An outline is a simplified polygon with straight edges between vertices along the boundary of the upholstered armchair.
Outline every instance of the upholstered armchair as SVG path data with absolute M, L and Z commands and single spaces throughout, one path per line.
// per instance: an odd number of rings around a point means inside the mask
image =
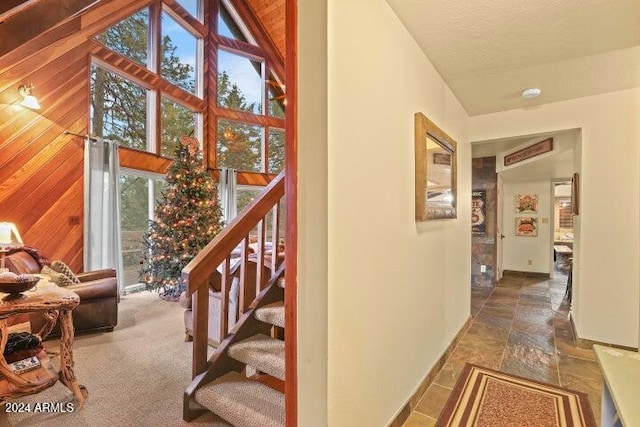
M 102 330 L 111 332 L 117 324 L 119 295 L 115 270 L 107 269 L 78 274 L 79 284 L 68 285 L 66 288 L 78 294 L 80 298 L 80 305 L 73 312 L 73 322 L 76 332 Z M 38 256 L 37 252 L 27 248 L 10 251 L 6 258 L 6 267 L 11 271 L 17 274 L 39 274 L 47 259 Z M 39 313 L 30 314 L 31 331 L 36 334 L 46 323 L 45 318 Z M 61 335 L 57 324 L 50 336 Z

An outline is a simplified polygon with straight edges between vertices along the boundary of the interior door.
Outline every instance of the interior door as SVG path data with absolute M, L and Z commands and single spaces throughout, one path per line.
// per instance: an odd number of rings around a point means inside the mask
M 502 178 L 498 173 L 497 178 L 497 200 L 496 233 L 496 281 L 501 281 L 503 274 L 503 243 L 504 239 L 503 216 L 503 182 Z

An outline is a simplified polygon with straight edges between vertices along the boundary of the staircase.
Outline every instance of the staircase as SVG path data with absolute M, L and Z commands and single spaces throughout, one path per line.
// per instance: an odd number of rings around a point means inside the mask
M 248 207 L 184 268 L 183 277 L 187 284 L 187 293 L 195 295 L 194 316 L 193 381 L 184 392 L 183 417 L 187 422 L 210 410 L 233 427 L 273 427 L 285 425 L 285 397 L 283 391 L 285 376 L 285 344 L 282 339 L 285 325 L 284 288 L 284 262 L 278 263 L 278 208 L 284 193 L 284 173 L 281 173 Z M 208 319 L 207 310 L 208 274 L 220 264 L 222 268 L 222 281 L 221 337 L 225 337 L 210 359 L 206 360 Z M 228 331 L 228 323 L 231 253 L 239 246 L 241 250 L 239 294 L 239 320 L 232 330 Z M 263 272 L 263 265 L 271 265 L 270 276 L 256 273 L 256 283 L 246 280 L 249 275 L 243 273 L 249 262 L 257 262 L 257 272 Z M 266 249 L 267 214 L 273 212 L 271 234 L 271 257 Z M 257 229 L 257 252 L 249 254 L 249 235 Z

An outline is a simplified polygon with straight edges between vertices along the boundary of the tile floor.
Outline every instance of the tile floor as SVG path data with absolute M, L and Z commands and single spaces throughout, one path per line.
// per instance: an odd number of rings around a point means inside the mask
M 563 299 L 566 286 L 566 275 L 550 280 L 528 278 L 520 276 L 511 275 L 505 277 L 494 289 L 484 288 L 472 288 L 471 314 L 475 318 L 437 376 L 405 423 L 404 427 L 428 427 L 434 425 L 465 363 L 469 362 L 502 371 L 588 393 L 590 402 L 596 419 L 599 424 L 602 381 L 601 372 L 593 351 L 575 346 L 572 329 L 568 319 L 568 305 Z

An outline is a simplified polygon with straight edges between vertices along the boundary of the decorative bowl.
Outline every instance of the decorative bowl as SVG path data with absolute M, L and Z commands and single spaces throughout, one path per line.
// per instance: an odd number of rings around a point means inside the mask
M 40 277 L 31 276 L 27 278 L 23 276 L 23 278 L 16 281 L 10 282 L 0 282 L 0 292 L 4 293 L 13 294 L 17 294 L 28 290 L 33 288 L 40 281 Z

